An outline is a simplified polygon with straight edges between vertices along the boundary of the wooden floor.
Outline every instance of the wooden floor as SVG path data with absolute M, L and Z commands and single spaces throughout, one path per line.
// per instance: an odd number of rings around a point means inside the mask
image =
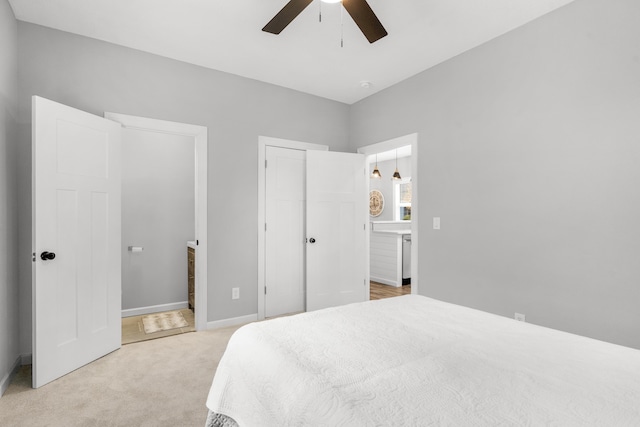
M 405 285 L 401 287 L 397 287 L 386 285 L 371 281 L 370 284 L 370 300 L 375 300 L 393 297 L 409 294 L 411 293 L 411 285 Z

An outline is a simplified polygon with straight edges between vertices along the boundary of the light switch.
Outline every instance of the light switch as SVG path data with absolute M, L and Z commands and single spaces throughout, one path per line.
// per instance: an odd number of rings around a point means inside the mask
M 440 217 L 433 217 L 433 229 L 435 230 L 439 230 L 440 228 Z

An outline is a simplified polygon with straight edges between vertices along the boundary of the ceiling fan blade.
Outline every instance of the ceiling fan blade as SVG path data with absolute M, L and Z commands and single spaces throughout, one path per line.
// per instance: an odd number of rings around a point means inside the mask
M 269 33 L 278 34 L 296 18 L 313 0 L 290 0 L 265 26 L 262 30 Z
M 366 0 L 342 0 L 342 4 L 357 25 L 361 30 L 370 43 L 372 43 L 384 37 L 388 34 L 369 5 Z

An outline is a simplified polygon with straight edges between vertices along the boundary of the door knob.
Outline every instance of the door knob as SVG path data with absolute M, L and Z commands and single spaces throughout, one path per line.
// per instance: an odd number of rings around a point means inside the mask
M 310 238 L 309 241 L 311 243 L 315 243 L 316 239 L 314 238 Z
M 52 260 L 56 257 L 55 253 L 45 251 L 41 253 L 40 258 L 44 261 L 48 260 Z

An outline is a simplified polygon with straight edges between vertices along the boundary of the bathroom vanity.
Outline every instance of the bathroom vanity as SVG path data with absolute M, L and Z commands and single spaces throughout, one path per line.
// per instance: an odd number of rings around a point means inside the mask
M 188 308 L 195 312 L 195 255 L 196 241 L 187 241 L 187 251 L 188 273 Z

